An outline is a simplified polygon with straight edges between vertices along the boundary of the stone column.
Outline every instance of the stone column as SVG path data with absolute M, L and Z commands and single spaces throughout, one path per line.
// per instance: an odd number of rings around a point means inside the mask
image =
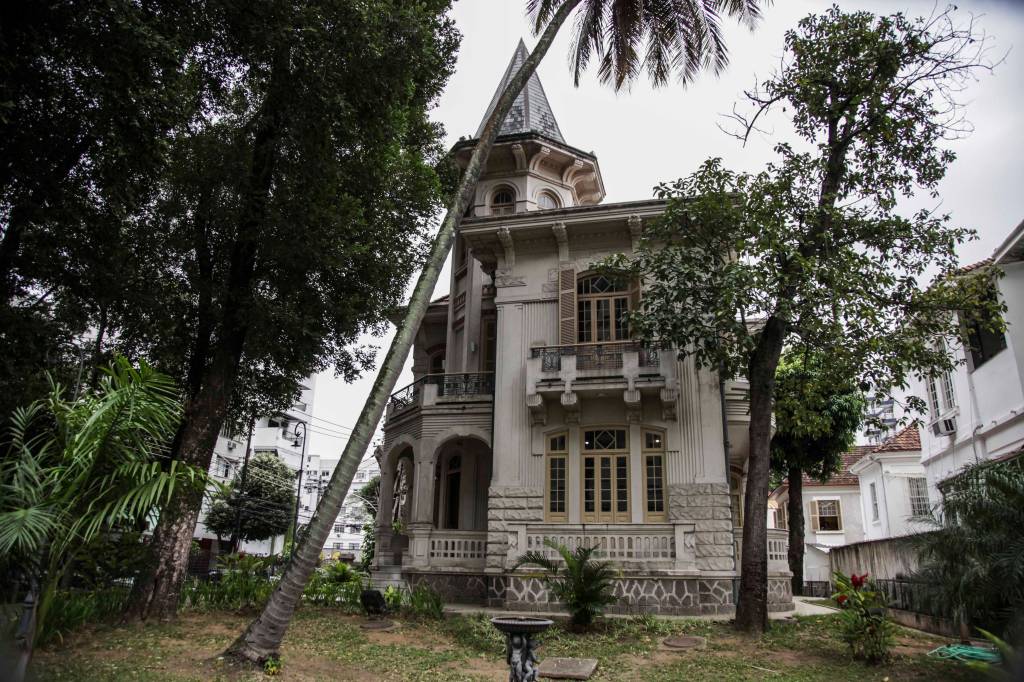
M 426 439 L 422 441 L 421 450 L 415 461 L 413 474 L 414 476 L 412 510 L 407 530 L 409 541 L 408 556 L 412 567 L 425 568 L 429 566 L 429 544 L 433 521 L 434 490 L 435 482 L 434 478 L 436 459 L 435 447 L 432 441 Z

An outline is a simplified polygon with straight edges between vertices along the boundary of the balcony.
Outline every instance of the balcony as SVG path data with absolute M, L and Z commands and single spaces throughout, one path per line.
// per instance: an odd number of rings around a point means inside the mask
M 486 557 L 487 539 L 487 531 L 465 531 L 432 529 L 429 535 L 429 563 L 430 567 L 447 566 L 454 566 L 468 568 L 482 568 Z
M 494 390 L 494 373 L 458 373 L 456 374 L 433 374 L 427 375 L 397 391 L 391 395 L 387 408 L 387 420 L 394 419 L 417 407 L 421 408 L 447 403 L 492 401 Z
M 595 343 L 533 347 L 527 360 L 527 402 L 535 424 L 546 422 L 546 401 L 560 401 L 563 408 L 571 412 L 578 409 L 577 394 L 592 394 L 605 393 L 610 390 L 622 390 L 627 409 L 640 410 L 641 394 L 658 395 L 668 418 L 673 418 L 677 393 L 676 355 L 674 351 L 656 344 L 647 344 L 637 341 Z
M 692 568 L 693 557 L 684 552 L 677 553 L 676 547 L 686 545 L 682 535 L 691 528 L 680 525 L 654 524 L 588 525 L 584 527 L 569 525 L 545 525 L 514 526 L 519 533 L 519 545 L 525 551 L 535 551 L 551 559 L 560 560 L 559 553 L 546 545 L 547 540 L 574 550 L 580 546 L 597 547 L 594 558 L 610 561 L 625 568 L 659 570 L 686 570 Z
M 789 573 L 788 554 L 788 530 L 768 528 L 767 533 L 767 569 L 769 573 Z M 733 532 L 737 572 L 741 565 L 742 539 L 743 527 L 735 527 Z

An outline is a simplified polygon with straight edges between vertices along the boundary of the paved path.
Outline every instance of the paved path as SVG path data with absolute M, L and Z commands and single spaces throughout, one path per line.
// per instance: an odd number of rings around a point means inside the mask
M 532 617 L 553 618 L 565 618 L 566 614 L 562 612 L 550 612 L 514 611 L 470 605 L 450 604 L 444 607 L 445 613 L 454 614 L 476 614 Z M 810 603 L 811 598 L 803 597 L 794 597 L 795 611 L 768 614 L 771 619 L 782 619 L 797 615 L 826 615 L 837 611 L 834 609 Z M 732 615 L 714 615 L 684 616 L 665 615 L 660 618 L 684 620 L 693 619 L 721 621 L 732 620 Z M 628 618 L 637 614 L 605 614 L 610 618 Z

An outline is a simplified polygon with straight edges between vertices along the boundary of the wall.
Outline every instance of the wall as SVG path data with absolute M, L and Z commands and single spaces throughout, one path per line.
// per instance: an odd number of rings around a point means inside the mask
M 925 470 L 919 460 L 919 452 L 904 454 L 889 454 L 877 453 L 867 457 L 855 466 L 860 482 L 860 498 L 865 531 L 864 539 L 872 540 L 923 532 L 928 529 L 928 522 L 913 518 L 910 500 L 909 479 L 913 477 L 925 478 Z M 878 501 L 879 519 L 873 520 L 870 487 L 871 483 L 875 484 Z M 929 503 L 933 505 L 937 502 L 929 490 Z
M 911 536 L 902 537 L 860 542 L 834 548 L 830 551 L 830 567 L 832 571 L 840 571 L 848 575 L 852 573 L 868 573 L 872 579 L 895 579 L 908 576 L 917 568 L 918 563 Z

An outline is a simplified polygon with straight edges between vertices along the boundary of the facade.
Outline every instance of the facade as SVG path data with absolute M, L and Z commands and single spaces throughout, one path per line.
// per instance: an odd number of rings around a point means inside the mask
M 860 485 L 858 478 L 852 471 L 853 467 L 876 448 L 870 445 L 856 447 L 842 456 L 843 463 L 840 471 L 827 482 L 823 483 L 804 475 L 802 484 L 803 511 L 805 522 L 804 541 L 805 545 L 804 562 L 804 582 L 826 582 L 830 580 L 829 553 L 833 548 L 865 540 L 865 527 L 863 519 Z M 782 484 L 769 495 L 769 507 L 775 510 L 775 523 L 782 529 L 788 528 L 787 508 L 789 497 L 788 485 Z
M 643 296 L 642 287 L 605 278 L 591 269 L 594 262 L 615 252 L 630 253 L 648 222 L 664 211 L 662 200 L 601 205 L 605 190 L 596 157 L 567 144 L 534 74 L 505 121 L 454 245 L 450 295 L 432 302 L 419 330 L 413 353 L 414 383 L 393 394 L 387 410 L 381 459 L 382 482 L 374 577 L 378 584 L 429 584 L 449 599 L 540 611 L 552 608 L 544 587 L 526 571 L 511 571 L 514 560 L 529 549 L 553 554 L 545 539 L 572 547 L 590 543 L 621 569 L 613 612 L 732 613 L 734 606 L 748 427 L 747 384 L 698 369 L 671 349 L 644 345 L 632 339 L 623 316 Z M 770 608 L 792 609 L 784 531 L 769 531 Z M 521 42 L 498 90 L 529 53 Z M 475 140 L 456 144 L 455 158 L 465 164 Z
M 300 424 L 308 424 L 311 419 L 316 379 L 315 374 L 302 383 L 299 400 L 288 410 L 280 414 L 263 417 L 255 420 L 250 440 L 249 434 L 231 434 L 227 428 L 218 437 L 211 463 L 210 472 L 219 483 L 228 483 L 232 481 L 243 465 L 248 441 L 253 453 L 270 452 L 278 456 L 297 476 L 302 456 L 302 440 L 305 436 Z M 203 524 L 210 502 L 208 495 L 204 500 L 200 518 L 194 531 L 194 537 L 200 544 L 203 559 L 197 569 L 201 572 L 214 566 L 214 557 L 229 550 L 229 538 L 224 538 L 224 542 L 219 542 L 216 535 Z M 267 556 L 281 550 L 283 546 L 283 535 L 266 540 L 240 543 L 239 551 L 250 554 Z M 307 454 L 307 468 L 318 467 L 318 456 Z M 299 522 L 304 524 L 311 516 L 311 511 L 300 509 Z M 296 486 L 294 478 L 289 483 Z
M 322 558 L 350 562 L 357 562 L 361 560 L 362 554 L 363 526 L 369 519 L 362 502 L 356 495 L 359 489 L 379 473 L 379 467 L 374 457 L 366 457 L 354 475 L 352 485 L 322 551 Z M 316 497 L 304 502 L 311 510 L 315 510 L 320 498 L 338 462 L 334 460 L 321 460 L 316 485 L 304 486 L 310 496 L 315 491 Z
M 864 539 L 873 540 L 910 535 L 928 530 L 935 498 L 930 497 L 924 467 L 921 463 L 921 445 L 917 424 L 907 427 L 870 452 L 850 467 L 850 471 L 859 479 L 860 499 L 864 524 Z
M 927 399 L 930 412 L 921 432 L 921 462 L 928 478 L 930 499 L 941 500 L 940 483 L 970 463 L 1015 457 L 1024 446 L 1024 222 L 1021 222 L 988 259 L 963 269 L 965 273 L 985 269 L 1001 270 L 994 294 L 1005 304 L 1006 333 L 993 333 L 965 320 L 964 329 L 968 344 L 951 350 L 961 362 L 953 373 L 917 382 L 912 388 L 916 394 Z

